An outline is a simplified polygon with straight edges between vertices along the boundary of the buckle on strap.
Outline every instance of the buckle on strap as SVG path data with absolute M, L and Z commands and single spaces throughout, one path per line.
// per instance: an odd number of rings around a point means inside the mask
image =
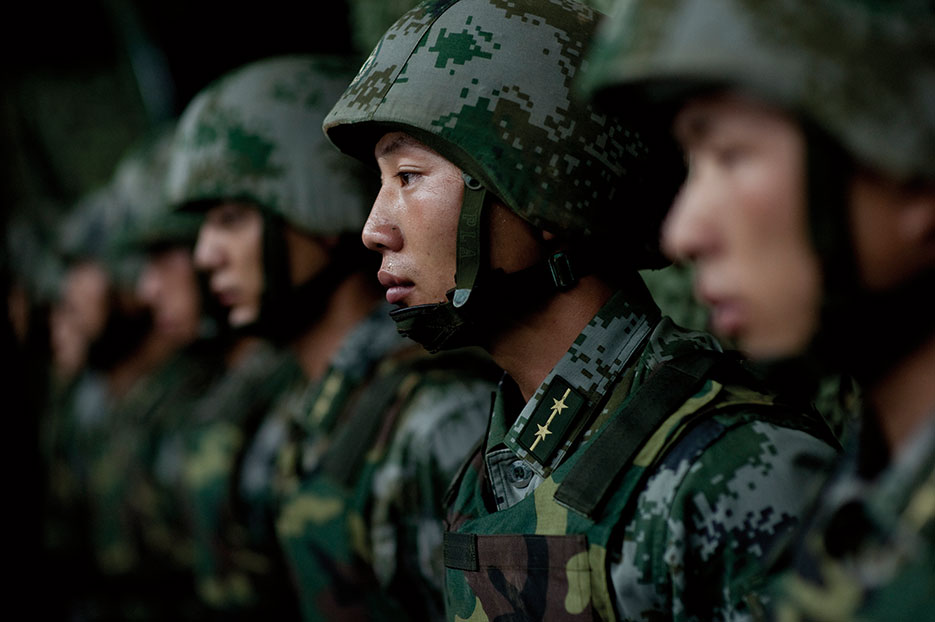
M 556 288 L 560 290 L 565 290 L 574 286 L 578 280 L 578 276 L 575 271 L 570 257 L 567 252 L 561 251 L 554 254 L 548 258 L 547 262 L 552 280 Z

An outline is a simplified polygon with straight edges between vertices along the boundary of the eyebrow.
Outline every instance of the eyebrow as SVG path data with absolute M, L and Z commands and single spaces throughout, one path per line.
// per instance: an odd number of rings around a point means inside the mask
M 375 158 L 379 159 L 380 158 L 391 154 L 406 146 L 419 146 L 421 143 L 407 134 L 401 134 L 388 144 L 379 149 L 375 154 Z
M 690 114 L 678 116 L 673 127 L 673 136 L 681 143 L 687 143 L 700 140 L 709 134 L 714 123 L 711 117 L 710 111 L 702 109 L 703 110 L 693 110 Z

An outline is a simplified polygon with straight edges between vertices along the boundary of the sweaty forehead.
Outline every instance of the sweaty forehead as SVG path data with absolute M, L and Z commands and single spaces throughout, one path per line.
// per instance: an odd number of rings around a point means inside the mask
M 376 158 L 386 157 L 404 148 L 415 148 L 428 150 L 434 153 L 434 151 L 422 142 L 403 132 L 391 132 L 384 135 L 377 143 L 375 147 L 374 152 Z

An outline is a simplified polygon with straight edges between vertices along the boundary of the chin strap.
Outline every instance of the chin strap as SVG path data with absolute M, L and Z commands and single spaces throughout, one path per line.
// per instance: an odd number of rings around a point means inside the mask
M 421 344 L 430 352 L 467 346 L 481 345 L 509 319 L 518 317 L 538 307 L 557 291 L 563 291 L 572 288 L 581 276 L 591 271 L 594 264 L 586 254 L 579 251 L 562 251 L 552 254 L 547 260 L 513 273 L 481 268 L 486 256 L 482 226 L 482 213 L 487 202 L 488 192 L 478 180 L 464 173 L 465 192 L 458 227 L 455 287 L 447 292 L 447 302 L 420 305 L 398 309 L 390 313 L 400 334 Z
M 849 190 L 855 167 L 839 144 L 819 129 L 806 123 L 807 203 L 812 240 L 822 263 L 823 275 L 823 302 L 816 336 L 803 356 L 812 359 L 810 375 L 817 369 L 827 373 L 847 372 L 861 383 L 871 383 L 935 334 L 935 301 L 930 294 L 935 288 L 935 270 L 929 269 L 892 288 L 877 292 L 869 291 L 862 285 L 852 238 L 849 208 Z M 788 364 L 776 366 L 785 371 L 792 369 L 799 361 L 793 360 Z
M 543 302 L 557 292 L 571 289 L 583 275 L 591 272 L 593 263 L 586 255 L 572 251 L 561 251 L 553 254 L 545 261 L 516 272 L 506 273 L 500 270 L 486 272 L 483 279 L 469 291 L 470 304 L 455 305 L 459 287 L 447 291 L 448 302 L 420 305 L 398 309 L 389 313 L 401 335 L 422 344 L 429 352 L 481 344 L 510 318 L 517 318 L 541 306 Z
M 462 173 L 465 187 L 457 235 L 456 287 L 450 299 L 455 308 L 462 308 L 467 304 L 480 271 L 482 252 L 481 224 L 483 208 L 486 202 L 487 192 L 480 182 L 466 173 Z

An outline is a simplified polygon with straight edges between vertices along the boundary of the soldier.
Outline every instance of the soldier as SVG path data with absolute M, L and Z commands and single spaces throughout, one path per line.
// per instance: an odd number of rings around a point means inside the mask
M 184 466 L 184 448 L 198 400 L 219 375 L 222 354 L 204 296 L 191 256 L 201 220 L 197 215 L 172 211 L 165 195 L 165 176 L 175 124 L 169 124 L 148 137 L 124 158 L 114 174 L 113 188 L 131 215 L 128 225 L 113 241 L 119 247 L 140 249 L 146 254 L 136 286 L 139 298 L 151 312 L 154 332 L 174 348 L 170 358 L 146 377 L 146 382 L 134 391 L 134 397 L 121 406 L 113 426 L 111 455 L 122 454 L 124 463 L 114 467 L 126 485 L 122 504 L 136 540 L 140 596 L 151 618 L 199 619 L 203 614 L 195 598 L 191 534 L 182 489 Z M 164 599 L 164 590 L 170 590 L 175 598 Z
M 465 344 L 482 345 L 507 372 L 497 393 L 486 438 L 451 487 L 445 544 L 447 616 L 451 620 L 592 618 L 726 620 L 738 615 L 760 560 L 772 543 L 794 525 L 802 508 L 801 488 L 812 472 L 796 460 L 808 456 L 829 459 L 833 448 L 812 434 L 823 434 L 820 421 L 773 402 L 706 333 L 684 330 L 660 314 L 636 270 L 658 264 L 657 225 L 680 179 L 667 142 L 577 103 L 570 86 L 582 68 L 582 54 L 596 26 L 597 14 L 576 2 L 464 0 L 421 4 L 389 29 L 324 123 L 327 136 L 342 150 L 380 168 L 382 186 L 364 229 L 364 242 L 384 258 L 379 275 L 400 330 L 432 351 Z
M 349 64 L 334 58 L 291 56 L 261 60 L 228 74 L 196 96 L 181 118 L 169 189 L 177 206 L 205 213 L 194 254 L 235 331 L 260 335 L 288 348 L 296 371 L 266 412 L 252 420 L 208 423 L 190 462 L 199 531 L 207 540 L 201 543 L 201 592 L 219 610 L 243 617 L 281 611 L 298 597 L 305 619 L 371 618 L 395 613 L 420 620 L 440 610 L 441 496 L 449 479 L 483 429 L 492 385 L 489 362 L 467 355 L 435 361 L 397 335 L 373 275 L 373 260 L 358 238 L 366 213 L 363 197 L 367 188 L 355 164 L 326 143 L 320 129 L 324 114 L 351 77 Z M 280 593 L 291 584 L 277 565 L 285 561 L 296 584 L 290 595 Z M 389 593 L 399 585 L 411 585 L 408 592 Z
M 776 563 L 769 616 L 779 620 L 930 620 L 935 598 L 935 313 L 931 293 L 935 287 L 935 16 L 930 3 L 792 2 L 766 7 L 736 0 L 624 3 L 595 48 L 590 86 L 609 107 L 652 106 L 671 127 L 687 155 L 691 171 L 665 227 L 665 246 L 672 256 L 695 264 L 696 289 L 712 310 L 718 331 L 734 336 L 749 353 L 782 370 L 793 364 L 852 373 L 861 386 L 865 406 L 860 427 L 797 538 Z

